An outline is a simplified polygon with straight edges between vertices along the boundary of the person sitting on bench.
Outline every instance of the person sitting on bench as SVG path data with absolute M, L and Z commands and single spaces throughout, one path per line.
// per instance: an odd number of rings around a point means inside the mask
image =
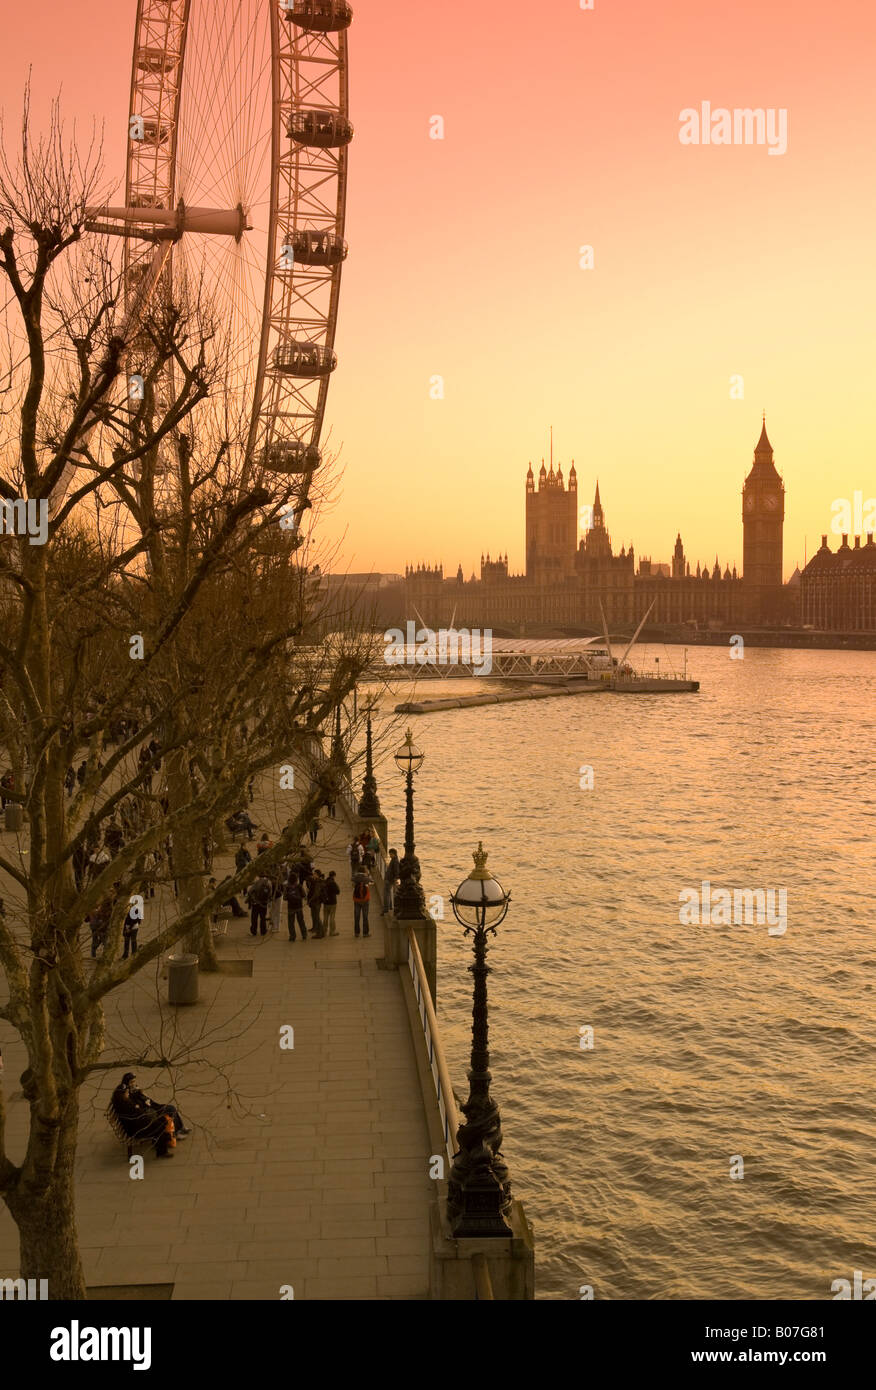
M 127 1084 L 127 1080 L 123 1080 L 112 1093 L 111 1104 L 114 1112 L 124 1131 L 132 1141 L 145 1140 L 153 1143 L 158 1158 L 173 1156 L 173 1146 L 175 1142 L 173 1121 L 169 1117 L 150 1110 L 132 1097 Z
M 168 1117 L 172 1123 L 174 1133 L 171 1137 L 185 1137 L 192 1131 L 185 1126 L 177 1108 L 171 1104 L 163 1105 L 154 1101 L 135 1087 L 136 1076 L 132 1073 L 126 1073 L 120 1084 L 113 1093 L 113 1103 L 126 1129 L 130 1124 L 139 1125 L 135 1133 L 152 1138 L 161 1131 L 156 1127 Z M 155 1151 L 162 1157 L 159 1145 Z
M 160 1104 L 144 1094 L 141 1090 L 135 1088 L 135 1075 L 128 1072 L 122 1082 L 127 1081 L 130 1094 L 133 1100 L 148 1110 L 161 1115 L 168 1115 L 173 1122 L 176 1136 L 188 1136 L 191 1132 L 190 1128 L 186 1127 L 178 1109 L 173 1104 Z
M 232 834 L 243 833 L 249 840 L 253 839 L 257 827 L 246 810 L 242 809 L 235 812 L 225 820 L 226 826 Z

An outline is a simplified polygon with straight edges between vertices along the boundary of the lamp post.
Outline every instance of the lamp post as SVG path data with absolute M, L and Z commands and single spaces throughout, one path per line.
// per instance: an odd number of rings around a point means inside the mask
M 358 803 L 358 809 L 359 815 L 365 818 L 372 818 L 381 814 L 376 781 L 373 772 L 372 726 L 372 707 L 369 705 L 366 711 L 366 767 L 362 785 L 362 794 Z
M 395 918 L 408 920 L 421 919 L 426 916 L 424 908 L 425 901 L 423 891 L 420 885 L 420 865 L 415 853 L 413 808 L 413 778 L 424 762 L 424 755 L 413 742 L 412 732 L 409 727 L 403 743 L 394 755 L 395 762 L 406 778 L 406 797 L 405 852 L 400 864 L 400 885 L 395 896 Z
M 486 964 L 487 938 L 506 917 L 510 896 L 486 868 L 487 855 L 481 841 L 473 855 L 475 868 L 450 898 L 454 914 L 467 934 L 473 934 L 474 964 L 468 967 L 474 978 L 471 1064 L 468 1074 L 470 1087 L 468 1100 L 460 1107 L 466 1119 L 457 1132 L 458 1151 L 454 1158 L 448 1181 L 448 1216 L 454 1237 L 510 1237 L 511 1188 L 508 1170 L 500 1151 L 502 1142 L 500 1110 L 490 1094 L 487 979 L 490 969 Z

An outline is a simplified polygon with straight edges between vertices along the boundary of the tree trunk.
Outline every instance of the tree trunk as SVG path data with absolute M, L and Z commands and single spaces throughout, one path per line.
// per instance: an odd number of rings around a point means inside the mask
M 173 842 L 174 864 L 179 890 L 179 913 L 184 914 L 194 910 L 203 897 L 206 875 L 203 871 L 203 856 L 201 840 L 194 830 L 174 833 Z M 166 758 L 168 795 L 171 811 L 184 807 L 191 801 L 192 791 L 187 757 L 182 749 L 174 749 Z M 184 950 L 199 956 L 199 968 L 204 971 L 216 971 L 218 966 L 208 919 L 191 930 L 185 939 Z
M 21 1278 L 47 1279 L 50 1300 L 86 1300 L 85 1278 L 80 1255 L 75 1213 L 74 1170 L 78 1124 L 78 1100 L 72 1096 L 67 1104 L 61 1126 L 52 1179 L 46 1191 L 35 1195 L 23 1175 L 17 1187 L 5 1194 L 7 1204 L 19 1230 Z

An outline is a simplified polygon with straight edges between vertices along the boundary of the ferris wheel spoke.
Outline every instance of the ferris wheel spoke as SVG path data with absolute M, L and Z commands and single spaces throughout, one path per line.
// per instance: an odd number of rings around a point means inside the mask
M 187 78 L 181 104 L 180 160 L 186 183 L 180 180 L 180 193 L 188 202 L 190 193 L 188 182 L 191 177 L 194 187 L 198 169 L 202 166 L 205 152 L 210 149 L 209 167 L 215 169 L 218 162 L 222 167 L 222 177 L 227 177 L 223 151 L 215 140 L 216 104 L 217 94 L 221 93 L 215 68 L 216 37 L 208 34 L 205 42 L 202 26 L 190 19 L 186 61 Z M 196 10 L 196 16 L 204 14 Z M 212 21 L 215 27 L 215 11 Z
M 246 168 L 245 161 L 251 157 L 253 151 L 262 145 L 259 167 L 260 171 L 271 152 L 270 138 L 260 134 L 249 149 L 241 150 L 226 168 L 225 177 L 228 188 L 235 184 L 247 190 L 254 187 L 261 192 L 265 186 L 264 182 L 257 182 L 251 174 L 236 176 L 235 171 L 240 169 L 242 164 Z M 216 189 L 220 188 L 223 179 L 218 179 L 213 182 L 199 187 L 197 191 L 199 201 L 205 204 L 209 203 Z M 236 204 L 236 200 L 243 201 L 245 209 L 249 211 L 253 205 L 248 196 L 244 201 L 242 195 L 228 195 L 228 202 Z
M 196 70 L 196 81 L 188 86 L 189 106 L 183 113 L 191 128 L 191 153 L 187 152 L 194 168 L 206 167 L 215 168 L 214 160 L 221 163 L 226 193 L 235 202 L 242 191 L 239 185 L 240 171 L 236 170 L 239 133 L 252 118 L 249 108 L 258 86 L 253 82 L 245 96 L 239 76 L 245 69 L 248 48 L 259 18 L 258 11 L 254 12 L 247 37 L 234 58 L 234 29 L 241 11 L 235 7 L 235 21 L 230 35 L 220 30 L 221 6 L 214 6 L 209 13 L 207 26 L 198 26 L 193 45 L 193 60 Z M 270 70 L 271 56 L 262 43 L 260 62 L 263 73 Z M 204 165 L 203 152 L 209 148 L 213 158 Z

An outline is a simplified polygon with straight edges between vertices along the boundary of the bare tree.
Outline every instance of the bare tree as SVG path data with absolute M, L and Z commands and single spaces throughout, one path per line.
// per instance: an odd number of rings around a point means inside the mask
M 15 526 L 0 549 L 0 740 L 11 762 L 15 785 L 7 795 L 23 807 L 29 834 L 27 866 L 0 855 L 0 869 L 9 885 L 0 917 L 1 1016 L 18 1032 L 29 1061 L 20 1083 L 31 1115 L 26 1154 L 17 1164 L 7 1154 L 5 1100 L 0 1087 L 0 1192 L 20 1231 L 21 1275 L 48 1278 L 51 1298 L 83 1298 L 85 1289 L 76 1236 L 73 1173 L 82 1082 L 106 1065 L 103 1001 L 184 938 L 208 968 L 213 964 L 208 923 L 213 909 L 298 845 L 305 826 L 334 787 L 331 766 L 316 781 L 269 854 L 207 892 L 203 844 L 243 801 L 249 780 L 302 753 L 313 735 L 326 726 L 365 668 L 369 653 L 353 631 L 316 641 L 311 622 L 314 584 L 283 521 L 300 502 L 295 479 L 264 478 L 243 456 L 236 439 L 218 438 L 210 397 L 223 387 L 221 352 L 214 351 L 215 321 L 203 286 L 162 286 L 130 341 L 124 323 L 124 286 L 109 246 L 83 239 L 85 208 L 101 185 L 100 161 L 92 149 L 83 164 L 65 145 L 56 110 L 48 137 L 32 146 L 26 109 L 21 153 L 15 166 L 0 153 L 0 268 L 8 288 L 5 437 L 0 489 L 7 518 L 17 497 L 53 512 L 42 544 Z M 122 924 L 132 897 L 143 892 L 165 847 L 172 852 L 179 906 L 131 959 L 121 959 Z M 104 913 L 107 942 L 95 966 L 83 957 L 79 938 L 84 920 Z M 133 404 L 119 392 L 119 368 L 134 357 L 145 384 L 142 399 Z M 89 862 L 89 853 L 122 820 L 126 828 L 107 862 Z

